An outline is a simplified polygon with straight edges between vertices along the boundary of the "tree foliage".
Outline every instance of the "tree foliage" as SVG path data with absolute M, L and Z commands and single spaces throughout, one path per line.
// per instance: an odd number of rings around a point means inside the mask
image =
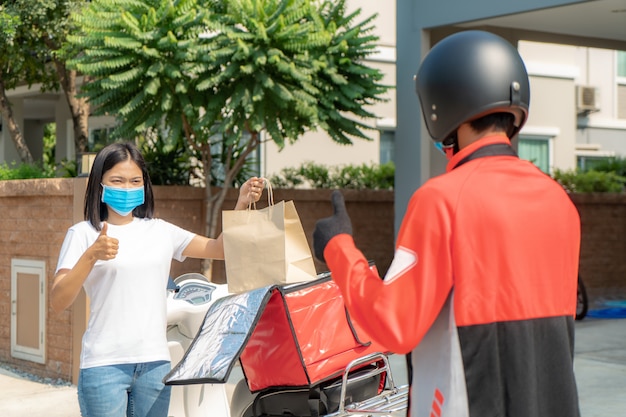
M 72 29 L 69 17 L 72 12 L 77 10 L 86 0 L 6 0 L 0 6 L 0 49 L 3 53 L 0 57 L 0 106 L 4 115 L 8 122 L 8 129 L 23 162 L 32 162 L 32 155 L 25 142 L 19 125 L 13 116 L 12 108 L 5 92 L 21 84 L 39 85 L 43 91 L 56 90 L 62 87 L 69 105 L 74 125 L 75 149 L 80 152 L 87 151 L 89 110 L 87 102 L 78 98 L 76 73 L 66 68 L 64 58 L 57 53 L 65 42 L 65 37 Z
M 31 86 L 36 83 L 49 83 L 55 79 L 55 74 L 45 64 L 43 49 L 31 32 L 28 25 L 30 18 L 29 11 L 21 0 L 9 0 L 0 4 L 0 53 L 0 110 L 6 121 L 8 130 L 22 162 L 27 163 L 34 163 L 31 152 L 26 143 L 22 132 L 17 121 L 14 116 L 13 109 L 6 92 L 13 89 L 21 83 Z
M 45 46 L 38 42 L 37 34 L 32 31 L 33 11 L 28 0 L 7 0 L 0 3 L 0 48 L 3 52 L 0 56 L 0 77 L 6 90 L 13 89 L 19 85 L 24 83 L 30 86 L 36 83 L 43 83 L 47 86 L 53 85 L 56 78 L 54 71 L 46 65 L 46 51 Z
M 69 69 L 66 64 L 66 57 L 63 52 L 68 34 L 76 30 L 70 18 L 72 13 L 78 13 L 87 0 L 18 0 L 24 9 L 28 11 L 28 21 L 26 26 L 41 49 L 41 53 L 49 67 L 53 67 L 55 72 L 54 79 L 43 85 L 43 89 L 62 89 L 71 114 L 73 125 L 74 141 L 76 152 L 88 152 L 88 119 L 90 115 L 89 104 L 86 99 L 79 97 L 78 75 L 75 70 Z
M 360 10 L 346 15 L 345 1 L 285 0 L 94 0 L 74 19 L 80 30 L 68 38 L 73 47 L 82 52 L 71 60 L 73 67 L 94 79 L 84 89 L 96 113 L 117 115 L 118 120 L 117 135 L 130 139 L 154 127 L 166 131 L 171 142 L 183 137 L 201 162 L 206 184 L 210 184 L 216 145 L 223 163 L 222 194 L 213 196 L 207 187 L 209 236 L 214 234 L 217 218 L 225 193 L 253 150 L 260 144 L 262 131 L 280 147 L 295 141 L 307 130 L 324 129 L 337 143 L 350 144 L 353 137 L 366 139 L 367 120 L 375 117 L 365 106 L 381 100 L 388 87 L 381 85 L 382 73 L 367 66 L 363 61 L 374 50 L 377 39 L 372 33 L 372 17 L 357 22 Z

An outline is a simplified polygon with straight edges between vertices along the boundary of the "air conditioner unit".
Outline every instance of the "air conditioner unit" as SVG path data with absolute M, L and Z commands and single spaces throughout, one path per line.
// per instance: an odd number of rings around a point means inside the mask
M 599 89 L 595 87 L 579 85 L 576 88 L 576 105 L 578 113 L 586 113 L 595 112 L 600 110 L 599 99 Z

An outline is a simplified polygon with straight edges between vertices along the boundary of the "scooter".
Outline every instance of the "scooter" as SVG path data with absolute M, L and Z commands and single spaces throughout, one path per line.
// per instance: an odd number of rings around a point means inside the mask
M 219 298 L 228 295 L 227 284 L 220 285 L 209 282 L 201 273 L 188 273 L 175 278 L 168 289 L 167 306 L 167 337 L 171 360 L 173 365 L 181 361 L 194 338 L 210 305 Z M 172 386 L 168 417 L 205 417 L 211 415 L 222 417 L 230 417 L 230 400 L 227 384 L 204 384 L 198 385 Z
M 310 416 L 310 397 L 313 392 L 319 397 L 319 416 L 336 417 L 353 416 L 396 415 L 407 408 L 408 386 L 397 386 L 393 378 L 388 355 L 383 353 L 372 353 L 354 360 L 348 364 L 342 374 L 310 388 L 300 389 L 278 389 L 253 393 L 249 390 L 241 368 L 235 368 L 226 383 L 178 385 L 173 386 L 168 417 L 246 417 L 269 416 Z M 167 299 L 168 323 L 167 337 L 173 366 L 181 361 L 199 329 L 210 306 L 218 299 L 229 295 L 226 284 L 215 284 L 208 281 L 202 274 L 183 274 L 175 279 Z

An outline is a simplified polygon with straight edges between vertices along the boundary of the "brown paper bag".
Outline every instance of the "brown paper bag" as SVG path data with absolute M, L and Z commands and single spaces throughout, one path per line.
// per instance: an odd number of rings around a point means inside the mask
M 224 246 L 226 275 L 229 292 L 237 293 L 269 285 L 307 281 L 317 278 L 311 251 L 293 201 L 283 201 L 273 204 L 273 197 L 270 197 L 270 205 L 264 209 L 226 210 L 222 212 L 222 230 Z M 270 186 L 267 193 L 271 193 Z

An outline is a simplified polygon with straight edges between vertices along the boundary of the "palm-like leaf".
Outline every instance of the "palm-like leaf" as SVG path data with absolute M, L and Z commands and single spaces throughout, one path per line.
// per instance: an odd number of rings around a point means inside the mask
M 82 13 L 75 16 L 83 32 L 69 39 L 85 51 L 71 60 L 70 64 L 86 75 L 92 76 L 96 80 L 84 86 L 84 92 L 97 107 L 93 110 L 98 114 L 109 113 L 119 115 L 119 124 L 115 133 L 119 136 L 133 137 L 150 127 L 159 127 L 164 121 L 175 118 L 183 112 L 185 105 L 179 96 L 189 92 L 192 80 L 184 73 L 184 69 L 192 66 L 193 58 L 198 54 L 193 50 L 203 44 L 199 34 L 206 26 L 208 11 L 198 5 L 196 0 L 169 1 L 165 0 L 97 0 L 90 3 Z M 171 137 L 182 136 L 182 124 L 173 124 L 167 128 Z

